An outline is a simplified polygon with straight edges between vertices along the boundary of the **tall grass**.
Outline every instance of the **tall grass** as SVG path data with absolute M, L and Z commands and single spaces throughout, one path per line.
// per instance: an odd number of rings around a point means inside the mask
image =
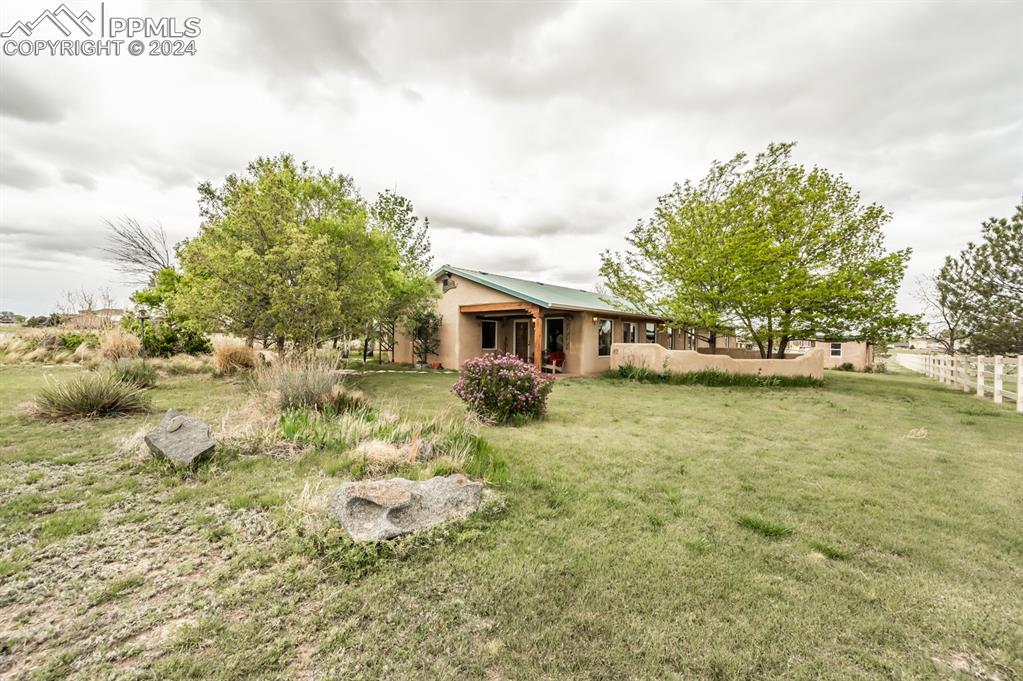
M 432 475 L 459 472 L 497 484 L 506 482 L 508 474 L 507 467 L 488 443 L 476 433 L 473 425 L 463 418 L 439 416 L 426 421 L 413 420 L 390 412 L 378 412 L 364 405 L 339 415 L 300 409 L 287 410 L 279 416 L 282 437 L 324 450 L 348 453 L 341 463 L 358 477 L 385 472 L 383 464 L 391 464 L 391 468 L 421 464 L 430 464 Z M 378 443 L 390 445 L 405 457 L 402 461 L 386 461 L 384 456 L 374 456 L 374 450 L 385 451 Z
M 105 335 L 102 340 L 100 346 L 100 353 L 104 359 L 115 361 L 122 358 L 135 358 L 139 356 L 141 352 L 141 343 L 137 337 L 120 329 L 114 329 Z
M 664 372 L 660 373 L 646 368 L 633 365 L 625 365 L 605 373 L 606 378 L 631 380 L 640 382 L 679 385 L 699 385 L 715 387 L 823 387 L 823 380 L 804 376 L 768 376 L 732 373 L 716 370 L 706 370 L 683 373 Z
M 147 411 L 149 407 L 149 402 L 142 387 L 122 381 L 112 372 L 84 372 L 59 382 L 48 381 L 35 399 L 34 404 L 37 415 L 47 418 L 101 417 Z
M 140 359 L 131 359 L 121 358 L 107 365 L 104 369 L 120 381 L 143 388 L 147 388 L 155 386 L 157 378 L 155 368 Z
M 252 348 L 238 342 L 223 342 L 215 345 L 213 355 L 214 365 L 217 372 L 226 375 L 232 374 L 239 370 L 256 368 L 257 363 L 256 354 Z
M 344 384 L 344 377 L 331 363 L 320 360 L 309 359 L 293 361 L 280 361 L 260 367 L 255 374 L 255 382 L 259 390 L 268 396 L 273 406 L 280 411 L 306 408 L 318 411 L 328 411 L 338 414 L 363 406 L 364 398 L 361 392 L 348 389 Z

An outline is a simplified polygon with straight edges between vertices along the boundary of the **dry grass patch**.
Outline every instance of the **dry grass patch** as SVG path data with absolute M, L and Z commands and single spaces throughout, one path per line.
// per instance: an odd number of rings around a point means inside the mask
M 101 356 L 105 359 L 115 361 L 122 358 L 131 359 L 139 357 L 141 350 L 141 342 L 136 336 L 120 329 L 114 329 L 103 336 L 99 348 Z
M 213 363 L 217 373 L 224 375 L 230 375 L 240 370 L 256 368 L 257 363 L 256 354 L 253 348 L 240 343 L 226 341 L 214 345 Z

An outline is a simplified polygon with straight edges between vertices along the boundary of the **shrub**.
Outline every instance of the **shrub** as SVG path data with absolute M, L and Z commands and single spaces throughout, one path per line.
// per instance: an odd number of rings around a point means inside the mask
M 84 372 L 61 382 L 48 382 L 34 400 L 37 414 L 49 418 L 99 417 L 146 411 L 150 405 L 141 387 L 121 381 L 111 372 Z
M 106 367 L 106 371 L 123 382 L 143 388 L 148 388 L 156 385 L 156 371 L 154 367 L 140 359 L 133 359 L 120 358 Z
M 134 314 L 126 314 L 122 319 L 122 327 L 131 333 L 143 338 L 143 346 L 148 357 L 169 357 L 176 354 L 203 354 L 211 352 L 212 348 L 208 338 L 203 334 L 184 327 L 177 319 L 172 317 L 146 323 L 143 337 L 141 321 Z
M 854 365 L 850 362 L 845 362 L 836 367 L 837 370 L 842 371 L 851 372 L 855 370 Z
M 241 369 L 251 369 L 256 367 L 256 355 L 252 348 L 240 343 L 233 343 L 229 342 L 217 344 L 214 348 L 214 365 L 218 373 L 226 375 L 231 374 Z
M 66 332 L 59 335 L 59 337 L 61 346 L 72 351 L 76 350 L 78 346 L 85 342 L 85 338 L 80 334 L 73 332 Z
M 270 396 L 276 408 L 282 411 L 297 409 L 311 409 L 339 414 L 360 407 L 364 401 L 362 392 L 347 389 L 343 384 L 343 376 L 330 364 L 313 360 L 299 362 L 279 362 L 261 367 L 255 377 L 259 388 Z
M 713 387 L 764 387 L 769 388 L 792 387 L 819 387 L 823 385 L 822 380 L 804 376 L 768 376 L 732 373 L 715 370 L 709 370 L 681 373 L 666 372 L 660 373 L 645 368 L 632 365 L 625 365 L 604 374 L 607 378 L 632 380 L 641 382 L 680 385 L 701 385 Z
M 516 418 L 538 418 L 546 413 L 547 398 L 553 386 L 553 378 L 540 373 L 531 365 L 511 354 L 495 355 L 488 354 L 466 361 L 463 365 L 460 379 L 453 387 L 454 393 L 466 403 L 470 411 L 484 419 L 503 422 Z
M 113 361 L 123 358 L 133 358 L 138 357 L 141 351 L 141 343 L 137 337 L 118 329 L 115 329 L 104 336 L 100 345 L 100 352 L 103 358 Z

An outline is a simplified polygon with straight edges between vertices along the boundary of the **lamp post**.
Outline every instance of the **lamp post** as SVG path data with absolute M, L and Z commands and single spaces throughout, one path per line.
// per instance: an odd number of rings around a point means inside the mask
M 148 308 L 143 305 L 139 305 L 136 309 L 135 313 L 140 322 L 141 328 L 141 356 L 143 364 L 145 360 L 145 327 L 146 321 L 150 316 Z

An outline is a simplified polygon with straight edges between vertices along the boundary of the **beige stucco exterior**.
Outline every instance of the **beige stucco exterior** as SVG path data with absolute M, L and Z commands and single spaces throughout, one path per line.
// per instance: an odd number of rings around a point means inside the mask
M 855 370 L 862 371 L 873 365 L 873 344 L 866 341 L 836 341 L 840 346 L 838 350 L 840 354 L 836 356 L 832 354 L 832 342 L 814 340 L 814 348 L 821 350 L 824 356 L 824 368 L 835 368 L 847 362 L 851 364 Z
M 800 340 L 791 342 L 789 347 L 798 352 L 819 349 L 824 353 L 824 368 L 829 369 L 834 369 L 846 363 L 850 363 L 855 370 L 862 371 L 872 366 L 874 358 L 873 354 L 874 344 L 868 341 L 816 339 L 812 340 Z
M 737 359 L 721 354 L 710 354 L 686 350 L 670 350 L 656 344 L 615 343 L 612 348 L 610 368 L 614 369 L 629 365 L 645 368 L 656 372 L 687 373 L 706 370 L 715 370 L 730 373 L 770 376 L 805 376 L 817 379 L 823 378 L 824 360 L 823 351 L 815 348 L 796 358 L 790 359 Z
M 515 324 L 526 324 L 527 357 L 533 358 L 535 321 L 528 312 L 461 312 L 461 307 L 504 303 L 514 304 L 523 302 L 510 295 L 456 275 L 447 275 L 457 284 L 445 292 L 439 283 L 436 311 L 442 318 L 440 330 L 440 349 L 438 355 L 429 357 L 430 362 L 439 362 L 443 367 L 458 369 L 466 360 L 488 353 L 512 353 L 516 351 Z M 637 337 L 645 338 L 645 323 L 659 323 L 656 318 L 569 309 L 547 308 L 540 311 L 543 325 L 549 319 L 564 319 L 565 373 L 586 375 L 603 373 L 610 369 L 610 354 L 601 357 L 598 352 L 598 319 L 609 319 L 612 323 L 612 342 L 622 342 L 625 321 L 637 324 Z M 397 329 L 393 359 L 400 363 L 414 363 L 411 340 L 403 329 Z M 483 334 L 481 322 L 485 320 L 497 322 L 496 348 L 484 349 L 482 343 Z M 662 329 L 657 331 L 656 342 L 668 344 L 668 333 Z

